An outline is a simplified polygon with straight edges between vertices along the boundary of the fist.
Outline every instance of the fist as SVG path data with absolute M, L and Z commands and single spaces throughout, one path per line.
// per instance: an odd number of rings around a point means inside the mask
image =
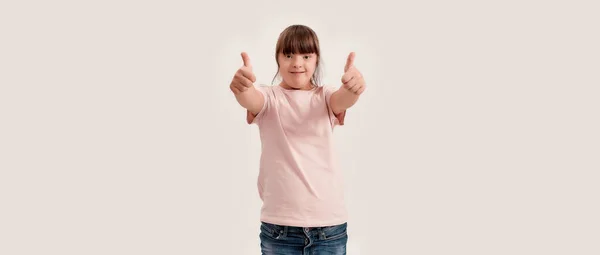
M 256 81 L 256 77 L 252 71 L 252 67 L 247 53 L 243 52 L 242 51 L 241 55 L 243 62 L 243 66 L 238 69 L 235 74 L 230 84 L 230 90 L 236 95 L 245 91 L 249 89 L 247 88 L 253 87 L 253 83 Z
M 366 87 L 366 85 L 362 75 L 354 65 L 355 52 L 351 52 L 348 57 L 344 70 L 344 73 L 341 80 L 343 84 L 342 87 L 343 88 L 354 93 L 358 95 L 362 94 Z

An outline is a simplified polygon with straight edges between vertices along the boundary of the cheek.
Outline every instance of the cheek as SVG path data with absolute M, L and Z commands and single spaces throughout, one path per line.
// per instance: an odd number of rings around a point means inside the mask
M 310 64 L 308 68 L 309 68 L 311 73 L 314 73 L 317 67 L 316 62 L 314 62 Z
M 282 64 L 281 66 L 280 64 L 279 73 L 279 74 L 283 76 L 288 74 L 288 67 Z
M 313 65 L 307 68 L 307 74 L 311 76 L 315 73 L 316 70 L 316 66 Z

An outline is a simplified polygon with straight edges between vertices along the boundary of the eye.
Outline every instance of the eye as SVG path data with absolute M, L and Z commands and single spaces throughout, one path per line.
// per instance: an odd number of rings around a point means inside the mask
M 308 59 L 312 56 L 309 55 L 306 55 L 305 54 L 304 59 Z
M 293 56 L 290 54 L 286 54 L 285 56 L 286 58 L 290 58 Z

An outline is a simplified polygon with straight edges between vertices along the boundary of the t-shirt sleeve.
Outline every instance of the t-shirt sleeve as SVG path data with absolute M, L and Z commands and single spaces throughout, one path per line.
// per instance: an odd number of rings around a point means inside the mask
M 347 109 L 337 115 L 333 113 L 333 111 L 331 107 L 331 98 L 332 94 L 338 90 L 338 88 L 331 86 L 324 86 L 323 88 L 325 96 L 325 100 L 327 105 L 329 115 L 332 125 L 332 127 L 338 125 L 342 126 L 343 124 L 344 126 L 344 121 Z
M 258 124 L 258 123 L 266 113 L 270 107 L 270 100 L 271 96 L 269 92 L 269 87 L 265 85 L 262 85 L 254 87 L 263 95 L 264 99 L 263 106 L 259 112 L 256 116 L 253 114 L 248 110 L 246 110 L 246 119 L 248 124 Z

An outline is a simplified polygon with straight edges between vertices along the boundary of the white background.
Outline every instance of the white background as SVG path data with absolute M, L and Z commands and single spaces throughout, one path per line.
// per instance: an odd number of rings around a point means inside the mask
M 336 128 L 335 136 L 347 183 L 350 210 L 348 254 L 599 254 L 600 89 L 599 8 L 593 1 L 417 1 L 410 2 L 380 1 L 253 1 L 200 3 L 196 1 L 3 1 L 0 5 L 0 254 L 259 254 L 259 200 L 256 185 L 260 147 L 257 127 L 245 124 L 245 111 L 237 104 L 227 85 L 242 63 L 240 51 L 248 51 L 259 83 L 270 84 L 277 69 L 273 53 L 278 34 L 290 24 L 305 24 L 315 30 L 321 42 L 326 84 L 338 85 L 348 53 L 356 52 L 355 64 L 366 78 L 368 89 L 347 115 L 345 126 Z

